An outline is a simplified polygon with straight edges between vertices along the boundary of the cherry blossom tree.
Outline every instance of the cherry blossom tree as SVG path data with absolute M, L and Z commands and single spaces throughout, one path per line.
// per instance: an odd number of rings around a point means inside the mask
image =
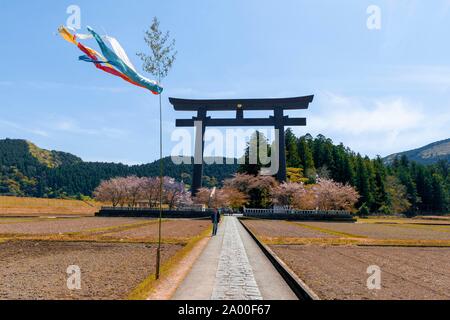
M 194 203 L 192 199 L 192 195 L 191 192 L 185 191 L 178 196 L 175 201 L 175 205 L 177 208 L 184 207 L 188 207 L 193 205 Z
M 114 178 L 107 181 L 103 181 L 95 190 L 94 195 L 97 200 L 104 202 L 110 202 L 114 207 L 121 206 L 136 207 L 138 202 L 142 200 L 146 200 L 151 208 L 158 202 L 159 198 L 160 178 L 145 177 L 141 178 L 134 176 L 124 177 Z M 190 192 L 186 191 L 183 183 L 179 182 L 172 178 L 168 177 L 163 177 L 163 197 L 164 203 L 168 205 L 170 209 L 180 206 L 192 204 L 191 196 Z
M 130 176 L 125 178 L 120 178 L 123 180 L 121 180 L 125 189 L 125 194 L 127 205 L 130 207 L 136 207 L 138 201 L 140 196 L 142 187 L 142 183 L 141 179 L 135 176 Z
M 141 188 L 140 199 L 148 201 L 149 208 L 150 207 L 155 207 L 159 199 L 159 178 L 151 177 L 145 177 L 141 179 Z
M 197 192 L 197 193 L 193 199 L 194 203 L 197 204 L 201 205 L 208 206 L 210 202 L 211 190 L 207 188 L 200 188 Z
M 248 203 L 249 201 L 249 196 L 246 194 L 234 188 L 228 187 L 226 187 L 220 190 L 221 194 L 227 207 L 230 207 L 234 209 L 238 209 L 242 207 Z
M 273 203 L 281 206 L 287 206 L 292 207 L 294 203 L 295 199 L 301 197 L 305 193 L 306 193 L 304 185 L 301 183 L 286 182 L 279 185 L 271 189 L 271 195 Z
M 178 202 L 181 198 L 187 191 L 185 190 L 185 186 L 182 182 L 178 182 L 174 179 L 169 177 L 164 177 L 163 186 L 163 197 L 164 201 L 169 207 L 169 209 L 173 209 Z
M 348 185 L 344 185 L 328 179 L 318 179 L 317 184 L 313 188 L 317 196 L 317 205 L 320 210 L 346 210 L 353 211 L 356 203 L 360 197 L 358 193 L 352 186 Z
M 226 200 L 224 196 L 224 194 L 221 189 L 217 189 L 213 193 L 213 189 L 205 188 L 200 188 L 196 195 L 194 199 L 194 203 L 203 205 L 210 208 L 218 208 L 227 206 Z
M 249 200 L 248 202 L 251 207 L 260 208 L 265 208 L 271 206 L 271 190 L 279 184 L 273 177 L 269 176 L 256 176 L 244 174 L 237 174 L 231 179 L 227 179 L 224 184 L 226 188 L 227 187 L 233 188 L 249 196 Z
M 292 199 L 292 206 L 294 209 L 301 210 L 314 210 L 318 209 L 317 204 L 317 195 L 315 191 L 314 186 L 309 185 L 305 185 L 307 186 L 304 186 L 303 192 L 301 192 Z
M 96 200 L 102 202 L 107 203 L 111 203 L 115 207 L 119 205 L 122 202 L 125 195 L 125 190 L 122 183 L 121 184 L 120 178 L 115 178 L 106 181 L 102 181 L 98 187 L 95 190 L 93 194 Z

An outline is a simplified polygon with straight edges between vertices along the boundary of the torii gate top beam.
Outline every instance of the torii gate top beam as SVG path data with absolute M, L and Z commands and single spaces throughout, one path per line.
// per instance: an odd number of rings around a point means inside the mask
M 308 109 L 309 105 L 313 100 L 314 95 L 290 98 L 278 98 L 256 99 L 232 99 L 210 100 L 181 99 L 173 98 L 168 98 L 176 111 L 198 111 L 202 110 L 213 111 L 234 111 L 237 109 L 241 109 L 250 111 L 263 110 L 270 110 L 281 109 L 285 110 Z

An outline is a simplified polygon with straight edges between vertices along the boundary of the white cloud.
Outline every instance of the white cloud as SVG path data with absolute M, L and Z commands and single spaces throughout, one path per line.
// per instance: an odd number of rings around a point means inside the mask
M 51 90 L 64 88 L 66 89 L 77 90 L 100 91 L 110 93 L 125 93 L 130 91 L 131 89 L 130 87 L 125 85 L 120 87 L 95 86 L 66 83 L 61 82 L 41 81 L 31 81 L 24 83 L 33 88 L 43 90 Z
M 418 85 L 422 87 L 426 86 L 428 88 L 435 89 L 441 91 L 446 91 L 450 90 L 450 67 L 441 65 L 417 65 L 413 66 L 406 66 L 394 67 L 392 74 L 381 78 L 380 80 L 385 80 L 408 85 Z
M 389 131 L 401 131 L 413 128 L 424 118 L 424 114 L 419 109 L 413 108 L 406 102 L 400 98 L 385 100 L 375 100 L 363 101 L 358 98 L 347 97 L 328 93 L 318 99 L 323 99 L 318 103 L 329 105 L 333 110 L 326 110 L 327 118 L 322 115 L 310 117 L 310 124 L 319 129 L 326 129 L 331 127 L 335 130 L 352 134 L 371 133 L 381 133 Z
M 49 133 L 47 131 L 37 128 L 32 128 L 24 126 L 21 125 L 15 122 L 3 120 L 0 120 L 0 126 L 7 127 L 11 128 L 17 131 L 29 133 L 39 136 L 45 137 L 49 137 Z
M 383 156 L 393 153 L 419 147 L 432 142 L 449 137 L 450 116 L 448 112 L 441 115 L 437 118 L 435 114 L 427 113 L 420 103 L 410 101 L 401 97 L 382 98 L 376 99 L 346 96 L 325 92 L 318 96 L 308 118 L 308 127 L 307 131 L 313 134 L 323 134 L 331 138 L 337 143 L 342 142 L 357 152 L 374 156 L 378 154 Z M 301 133 L 305 133 L 303 128 Z M 300 133 L 297 128 L 296 132 Z
M 237 92 L 232 90 L 226 91 L 214 91 L 202 90 L 202 91 L 191 88 L 186 88 L 180 87 L 178 88 L 174 88 L 170 90 L 170 95 L 189 97 L 189 98 L 200 97 L 204 99 L 205 98 L 223 99 L 236 97 L 237 93 Z
M 94 129 L 81 127 L 77 122 L 71 119 L 63 119 L 65 120 L 60 120 L 55 123 L 52 127 L 54 130 L 61 131 L 69 133 L 86 135 L 90 135 L 103 136 L 110 138 L 120 138 L 128 134 L 123 130 L 115 128 L 108 127 L 104 127 L 104 126 Z
M 444 17 L 449 13 L 450 9 L 450 0 L 443 0 L 442 4 L 442 8 L 441 12 L 443 17 Z
M 0 86 L 4 87 L 8 87 L 13 85 L 14 83 L 11 81 L 0 81 Z

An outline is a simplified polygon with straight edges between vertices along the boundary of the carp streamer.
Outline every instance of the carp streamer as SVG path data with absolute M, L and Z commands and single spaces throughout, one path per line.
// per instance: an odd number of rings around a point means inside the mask
M 162 93 L 163 89 L 157 82 L 149 79 L 139 74 L 129 59 L 125 51 L 120 44 L 115 38 L 108 36 L 100 36 L 90 27 L 87 28 L 90 34 L 79 34 L 71 33 L 67 27 L 61 26 L 58 31 L 62 38 L 78 47 L 85 55 L 79 56 L 79 60 L 95 64 L 96 68 L 121 78 L 126 81 L 134 85 L 150 90 L 153 94 L 157 95 Z M 84 40 L 91 39 L 95 39 L 99 46 L 102 54 L 84 45 L 77 40 Z

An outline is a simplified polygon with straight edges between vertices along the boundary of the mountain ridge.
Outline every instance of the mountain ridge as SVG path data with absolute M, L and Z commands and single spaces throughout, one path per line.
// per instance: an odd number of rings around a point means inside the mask
M 399 158 L 405 155 L 410 161 L 414 161 L 423 164 L 432 164 L 437 162 L 440 160 L 445 160 L 450 161 L 450 138 L 442 140 L 433 142 L 429 144 L 422 147 L 392 154 L 384 158 L 383 159 L 386 164 L 391 164 L 395 158 Z

